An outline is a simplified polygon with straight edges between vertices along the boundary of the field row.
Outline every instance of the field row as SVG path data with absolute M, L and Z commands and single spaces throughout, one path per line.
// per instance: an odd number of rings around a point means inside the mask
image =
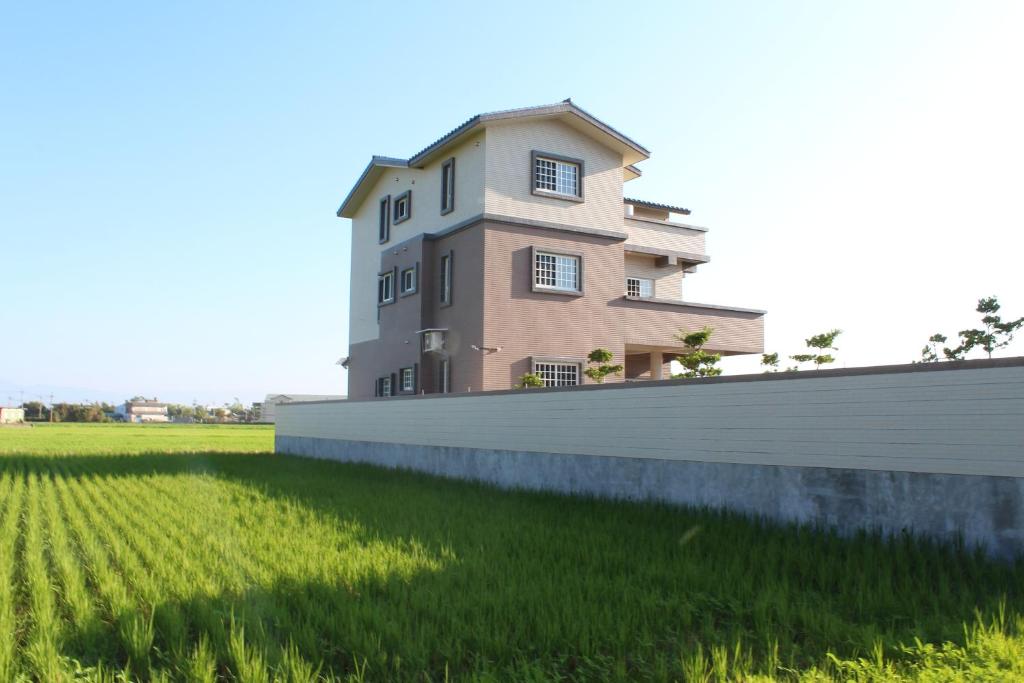
M 904 538 L 888 541 L 868 535 L 849 540 L 806 529 L 772 527 L 717 513 L 509 492 L 404 473 L 278 456 L 202 455 L 112 457 L 8 456 L 0 460 L 0 636 L 0 680 L 62 681 L 70 678 L 197 681 L 478 679 L 659 680 L 880 678 L 940 671 L 961 676 L 1024 671 L 1021 567 L 994 564 L 965 549 L 945 548 Z

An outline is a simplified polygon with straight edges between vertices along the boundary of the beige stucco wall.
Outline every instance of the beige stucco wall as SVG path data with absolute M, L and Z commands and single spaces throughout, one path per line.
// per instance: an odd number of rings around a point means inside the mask
M 386 168 L 351 221 L 352 238 L 350 296 L 350 345 L 378 338 L 376 289 L 381 253 L 388 248 L 421 233 L 437 233 L 484 211 L 483 188 L 485 149 L 482 131 L 423 169 L 407 168 Z M 412 191 L 412 218 L 391 227 L 390 240 L 384 246 L 378 243 L 379 200 L 387 195 L 396 196 L 408 190 Z M 440 215 L 441 164 L 450 157 L 456 158 L 455 210 L 446 215 Z
M 683 269 L 680 265 L 655 266 L 655 257 L 637 254 L 625 253 L 625 277 L 633 277 L 644 278 L 652 280 L 654 297 L 663 299 L 682 300 L 682 293 Z
M 1024 364 L 1011 367 L 914 371 L 910 366 L 868 374 L 755 376 L 746 381 L 706 382 L 696 381 L 561 391 L 534 390 L 527 392 L 280 406 L 277 435 L 524 452 L 558 453 L 693 461 L 1024 477 L 1024 424 L 1013 409 L 992 410 L 994 405 L 1024 405 Z
M 662 249 L 671 251 L 691 253 L 705 255 L 705 232 L 676 226 L 662 225 L 656 223 L 625 218 L 623 224 L 619 229 L 628 235 L 627 243 L 640 246 Z
M 623 210 L 622 156 L 557 120 L 513 120 L 509 122 L 489 125 L 486 134 L 486 175 L 485 208 L 487 213 L 569 225 L 622 232 Z M 533 150 L 579 159 L 584 161 L 584 202 L 575 202 L 532 194 L 531 154 Z

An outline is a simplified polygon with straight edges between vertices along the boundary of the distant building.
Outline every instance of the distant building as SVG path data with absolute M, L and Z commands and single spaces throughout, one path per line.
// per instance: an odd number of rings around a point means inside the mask
M 23 408 L 17 407 L 0 407 L 0 424 L 10 424 L 21 423 L 25 421 L 25 412 Z
M 168 404 L 160 402 L 155 399 L 151 400 L 141 399 L 132 399 L 116 407 L 115 412 L 119 419 L 128 422 L 142 423 L 147 422 L 169 422 L 168 409 Z
M 262 404 L 260 412 L 259 422 L 264 423 L 275 423 L 276 419 L 276 407 L 283 403 L 337 400 L 344 400 L 346 397 L 342 395 L 315 395 L 293 394 L 268 394 Z

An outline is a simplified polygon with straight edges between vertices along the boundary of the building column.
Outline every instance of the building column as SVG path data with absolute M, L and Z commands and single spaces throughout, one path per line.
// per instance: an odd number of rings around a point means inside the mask
M 652 380 L 659 380 L 663 379 L 663 353 L 659 351 L 657 352 L 650 352 L 650 372 Z

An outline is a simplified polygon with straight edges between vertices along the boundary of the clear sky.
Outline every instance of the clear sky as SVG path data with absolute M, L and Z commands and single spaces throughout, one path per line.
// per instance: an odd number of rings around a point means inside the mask
M 765 345 L 784 354 L 800 352 L 803 338 L 833 326 L 842 328 L 840 366 L 909 362 L 932 332 L 954 333 L 974 321 L 975 299 L 998 293 L 1008 314 L 1024 315 L 1024 218 L 1024 2 L 596 3 L 302 3 L 204 2 L 4 3 L 0 16 L 0 402 L 54 392 L 57 399 L 118 399 L 138 393 L 178 401 L 258 400 L 267 392 L 344 393 L 345 373 L 333 363 L 347 352 L 349 226 L 334 211 L 373 153 L 407 157 L 475 113 L 554 102 L 567 97 L 654 151 L 629 195 L 691 207 L 693 222 L 707 226 L 710 263 L 687 281 L 687 299 L 768 309 Z M 757 371 L 757 358 L 729 360 L 727 372 Z

